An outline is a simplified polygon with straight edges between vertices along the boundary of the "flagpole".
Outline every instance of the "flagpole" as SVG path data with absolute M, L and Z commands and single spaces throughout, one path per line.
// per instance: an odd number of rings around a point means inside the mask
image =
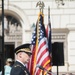
M 37 1 L 36 7 L 39 6 L 40 12 L 44 13 L 43 12 L 43 10 L 45 6 L 43 1 L 39 1 L 38 3 Z
M 51 36 L 52 38 L 51 32 L 52 34 L 51 28 L 50 15 L 50 7 L 48 5 L 48 25 L 49 29 L 48 27 L 49 32 L 48 37 L 48 46 L 51 59 L 50 63 L 51 65 L 52 68 L 52 43 L 51 39 L 52 41 Z M 51 73 L 51 70 L 50 71 Z
M 50 30 L 51 28 L 51 27 L 49 23 L 50 23 L 50 7 L 48 7 L 48 23 Z
M 40 14 L 41 12 L 43 16 L 43 12 L 44 6 L 45 6 L 43 1 L 39 1 L 38 3 L 37 1 L 36 7 L 39 6 Z M 39 40 L 39 28 L 38 30 L 39 26 L 39 25 L 37 27 L 37 35 L 38 33 L 37 37 Z M 44 70 L 42 70 L 42 75 L 44 75 Z M 39 19 L 38 20 L 38 24 L 39 24 Z
M 48 21 L 49 25 L 48 23 L 49 27 L 50 31 L 51 31 L 51 27 L 50 20 L 50 7 L 48 7 Z M 58 75 L 58 64 L 57 66 L 57 75 Z M 52 44 L 51 46 L 51 51 L 52 49 Z M 50 40 L 51 40 L 51 39 L 50 38 Z
M 50 20 L 50 7 L 48 7 L 48 23 L 50 31 L 51 31 L 51 27 Z M 59 75 L 58 70 L 58 64 L 57 67 L 57 75 Z M 51 45 L 51 51 L 52 49 L 52 43 Z M 50 40 L 51 40 L 51 39 L 50 38 Z

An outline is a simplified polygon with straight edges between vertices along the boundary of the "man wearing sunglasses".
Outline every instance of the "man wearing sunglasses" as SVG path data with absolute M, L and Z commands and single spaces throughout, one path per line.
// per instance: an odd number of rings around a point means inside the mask
M 14 50 L 16 54 L 16 60 L 11 70 L 11 71 L 10 75 L 30 75 L 30 74 L 28 70 L 25 65 L 26 64 L 29 62 L 30 58 L 30 57 L 32 54 L 31 50 L 30 45 L 29 43 L 25 44 L 24 44 L 14 49 L 16 50 Z

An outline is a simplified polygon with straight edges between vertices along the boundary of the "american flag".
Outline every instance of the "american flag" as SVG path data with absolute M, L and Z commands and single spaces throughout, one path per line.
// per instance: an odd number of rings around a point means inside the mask
M 46 73 L 46 71 L 44 71 L 38 68 L 37 65 L 39 65 L 43 67 L 44 68 L 49 71 L 50 69 L 51 71 L 50 62 L 50 56 L 48 48 L 48 41 L 46 35 L 46 33 L 44 25 L 44 20 L 43 22 L 44 18 L 44 15 L 41 13 L 40 12 L 38 19 L 38 23 L 37 21 L 36 27 L 33 34 L 32 39 L 32 43 L 31 41 L 32 47 L 32 54 L 33 52 L 29 65 L 29 70 L 31 75 L 42 75 L 40 74 L 45 73 L 43 75 L 47 74 Z

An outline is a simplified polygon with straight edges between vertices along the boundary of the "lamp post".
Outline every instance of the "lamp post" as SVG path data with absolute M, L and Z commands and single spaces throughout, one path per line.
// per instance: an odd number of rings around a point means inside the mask
M 4 75 L 4 64 L 5 58 L 4 45 L 4 0 L 2 0 L 2 58 L 3 56 L 2 63 L 2 75 Z

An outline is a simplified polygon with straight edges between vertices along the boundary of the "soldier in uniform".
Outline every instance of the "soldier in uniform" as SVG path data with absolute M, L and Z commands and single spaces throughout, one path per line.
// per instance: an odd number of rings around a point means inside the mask
M 24 44 L 18 47 L 14 50 L 16 54 L 16 60 L 11 70 L 11 71 L 10 75 L 30 75 L 30 74 L 28 70 L 25 65 L 26 64 L 29 62 L 30 57 L 32 54 L 31 50 L 30 45 L 29 43 L 25 44 Z

